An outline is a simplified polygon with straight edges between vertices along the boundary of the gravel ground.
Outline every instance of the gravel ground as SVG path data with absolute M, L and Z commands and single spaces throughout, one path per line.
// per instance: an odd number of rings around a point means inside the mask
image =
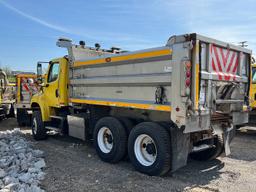
M 0 192 L 43 192 L 39 186 L 40 181 L 44 179 L 45 174 L 42 170 L 45 166 L 45 162 L 43 158 L 43 152 L 39 150 L 33 149 L 30 144 L 23 136 L 22 132 L 17 128 L 13 130 L 0 131 Z
M 22 128 L 22 130 L 35 147 L 45 152 L 46 169 L 44 170 L 46 174 L 45 178 L 42 182 L 41 188 L 49 192 L 55 192 L 59 191 L 67 192 L 98 191 L 150 191 L 154 192 L 171 191 L 212 192 L 216 192 L 220 191 L 227 192 L 256 192 L 256 131 L 247 131 L 244 129 L 238 132 L 231 146 L 232 156 L 220 158 L 210 162 L 203 162 L 189 161 L 188 165 L 174 173 L 164 177 L 152 177 L 141 174 L 135 171 L 130 163 L 126 161 L 113 165 L 100 161 L 96 154 L 94 149 L 90 143 L 85 143 L 69 137 L 64 137 L 56 135 L 49 136 L 48 140 L 44 141 L 36 142 L 32 140 L 29 128 Z M 9 129 L 17 127 L 15 119 L 10 119 L 0 122 L 0 130 Z

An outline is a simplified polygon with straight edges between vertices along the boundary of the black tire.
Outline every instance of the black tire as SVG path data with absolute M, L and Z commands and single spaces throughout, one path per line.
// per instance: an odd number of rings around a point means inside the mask
M 98 155 L 103 161 L 111 163 L 116 163 L 123 159 L 125 155 L 127 152 L 127 136 L 125 128 L 121 122 L 117 118 L 111 117 L 102 117 L 96 124 L 93 135 L 94 142 L 94 146 L 96 150 Z M 104 127 L 108 128 L 111 131 L 112 135 L 109 142 L 110 143 L 112 144 L 112 148 L 108 151 L 107 152 L 102 150 L 100 146 L 103 146 L 99 143 L 98 138 L 99 133 L 100 135 L 100 129 L 101 131 Z
M 0 117 L 0 121 L 4 120 L 5 118 L 6 117 L 1 115 Z
M 1 110 L 0 108 L 0 121 L 2 121 L 5 117 L 5 112 L 2 106 L 0 106 Z
M 19 126 L 25 126 L 26 125 L 25 120 L 26 122 L 26 116 L 25 112 L 27 112 L 23 109 L 19 108 L 17 108 L 17 122 Z
M 133 123 L 132 119 L 125 117 L 118 117 L 118 118 L 121 122 L 125 128 L 127 136 L 128 138 L 129 136 L 129 135 L 131 131 L 134 126 L 134 121 Z M 128 144 L 127 146 L 127 150 L 125 155 L 123 159 L 123 160 L 127 161 L 129 160 L 128 149 Z
M 35 140 L 43 140 L 47 138 L 47 135 L 46 130 L 44 125 L 44 121 L 43 123 L 41 113 L 40 111 L 34 111 L 32 117 L 32 134 Z
M 9 111 L 9 114 L 7 115 L 9 119 L 10 118 L 15 117 L 15 111 L 14 106 L 12 103 Z
M 125 117 L 118 117 L 118 118 L 121 122 L 125 128 L 127 136 L 129 136 L 129 135 L 131 131 L 134 126 L 134 122 L 130 119 Z
M 190 156 L 191 159 L 199 161 L 208 161 L 212 160 L 216 158 L 222 154 L 224 150 L 224 141 L 223 136 L 219 135 L 216 135 L 214 138 L 214 145 L 215 147 L 207 149 L 203 151 L 191 153 Z
M 170 170 L 171 166 L 171 147 L 170 136 L 164 127 L 163 127 L 156 123 L 152 122 L 143 122 L 134 127 L 130 133 L 128 141 L 128 152 L 131 162 L 135 168 L 137 170 L 148 175 L 155 176 L 163 175 L 167 174 Z M 134 146 L 137 138 L 144 134 L 145 134 L 151 137 L 155 144 L 155 147 L 157 151 L 156 158 L 153 164 L 146 166 L 144 165 L 138 160 L 134 150 Z

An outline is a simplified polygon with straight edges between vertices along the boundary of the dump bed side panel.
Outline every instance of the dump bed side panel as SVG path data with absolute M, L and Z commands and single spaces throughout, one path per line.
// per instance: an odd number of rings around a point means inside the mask
M 167 47 L 161 47 L 161 48 L 129 53 L 115 56 L 105 57 L 96 60 L 76 61 L 70 69 L 70 94 L 71 102 L 116 106 L 133 108 L 159 110 L 166 111 L 170 111 L 171 77 L 172 70 L 171 61 L 171 50 Z

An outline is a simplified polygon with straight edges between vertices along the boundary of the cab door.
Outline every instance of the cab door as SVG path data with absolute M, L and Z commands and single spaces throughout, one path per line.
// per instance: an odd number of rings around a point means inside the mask
M 53 62 L 50 62 L 50 63 L 47 76 L 46 78 L 44 92 L 45 98 L 45 102 L 48 102 L 48 105 L 51 107 L 59 107 L 59 85 L 60 67 L 60 63 L 57 61 Z
M 252 101 L 251 106 L 253 109 L 256 109 L 256 66 L 253 66 L 252 69 L 252 86 L 250 92 L 251 90 L 251 97 Z

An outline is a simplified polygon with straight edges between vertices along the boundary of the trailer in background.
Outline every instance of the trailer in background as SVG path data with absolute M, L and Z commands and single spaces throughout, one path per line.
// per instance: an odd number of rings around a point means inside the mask
M 14 83 L 9 83 L 6 73 L 4 71 L 0 70 L 0 120 L 1 120 L 8 117 L 13 117 L 15 116 L 14 107 L 15 102 L 15 98 L 16 88 L 15 90 L 16 84 Z
M 37 79 L 37 75 L 33 74 L 20 74 L 16 75 L 17 88 L 16 97 L 16 103 L 17 117 L 17 121 L 19 125 L 19 126 L 23 126 L 27 125 L 28 126 L 31 124 L 32 110 L 30 106 L 30 102 L 33 95 L 37 93 L 40 89 L 40 88 L 36 81 Z

